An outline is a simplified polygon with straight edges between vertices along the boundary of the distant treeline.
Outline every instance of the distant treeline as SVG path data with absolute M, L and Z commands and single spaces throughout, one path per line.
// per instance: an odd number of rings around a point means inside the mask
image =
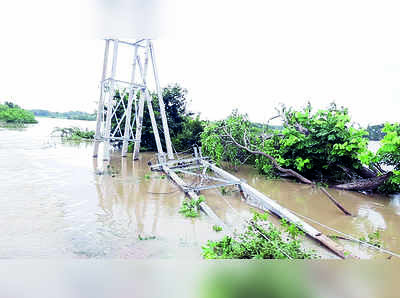
M 36 116 L 42 117 L 57 118 L 67 119 L 78 120 L 82 120 L 95 121 L 96 119 L 96 115 L 95 113 L 91 114 L 85 112 L 77 111 L 61 112 L 63 113 L 57 112 L 52 112 L 47 110 L 37 109 L 32 109 L 34 110 L 29 110 Z
M 366 128 L 365 129 L 369 134 L 366 136 L 369 140 L 374 141 L 379 141 L 383 139 L 386 134 L 387 133 L 382 132 L 383 127 L 384 129 L 384 124 L 379 124 L 375 125 L 370 125 Z M 281 130 L 283 129 L 283 126 L 277 125 L 269 125 L 258 123 L 252 123 L 253 126 L 261 131 L 270 129 Z

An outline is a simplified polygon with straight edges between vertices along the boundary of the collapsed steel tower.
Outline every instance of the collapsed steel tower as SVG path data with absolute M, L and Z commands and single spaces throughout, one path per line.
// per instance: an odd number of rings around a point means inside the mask
M 97 157 L 100 143 L 104 141 L 104 153 L 103 158 L 105 162 L 110 160 L 111 143 L 114 141 L 122 141 L 122 157 L 126 157 L 128 148 L 128 142 L 134 142 L 133 158 L 138 160 L 140 147 L 144 106 L 145 102 L 147 103 L 158 153 L 160 159 L 174 159 L 162 92 L 159 81 L 153 45 L 151 39 L 142 39 L 135 42 L 129 42 L 116 39 L 105 39 L 105 47 L 103 69 L 101 81 L 101 86 L 100 97 L 98 105 L 96 130 L 93 157 Z M 152 106 L 152 97 L 148 88 L 147 81 L 147 77 L 149 66 L 152 70 L 159 103 L 167 154 L 167 157 L 163 150 L 161 143 L 157 125 Z M 128 47 L 130 52 L 131 68 L 131 76 L 125 80 L 116 79 L 118 55 L 118 49 L 122 47 Z M 113 44 L 112 51 L 112 59 L 109 58 L 111 44 Z M 125 119 L 124 133 L 122 133 L 121 125 Z M 109 59 L 111 60 L 111 71 L 108 70 Z M 123 109 L 122 115 L 116 112 L 122 107 Z M 112 127 L 112 120 L 115 120 L 116 126 Z M 128 98 L 127 104 L 125 104 L 124 98 Z M 134 134 L 134 126 L 136 126 L 136 130 Z

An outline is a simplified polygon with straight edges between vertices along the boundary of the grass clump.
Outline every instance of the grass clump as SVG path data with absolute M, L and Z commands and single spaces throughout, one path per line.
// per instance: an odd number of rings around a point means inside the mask
M 215 232 L 219 232 L 222 231 L 222 227 L 217 225 L 213 225 L 213 227 L 212 227 Z
M 58 133 L 61 137 L 66 139 L 69 140 L 80 140 L 84 139 L 86 140 L 90 140 L 94 139 L 95 133 L 94 131 L 90 130 L 87 129 L 83 130 L 77 127 L 69 127 L 63 128 L 57 127 L 53 130 L 52 134 Z
M 374 231 L 376 232 L 370 233 L 366 236 L 368 237 L 360 237 L 359 240 L 367 243 L 379 248 L 381 248 L 383 245 L 382 241 L 380 239 L 380 231 L 378 230 Z
M 203 195 L 200 195 L 198 199 L 184 199 L 184 200 L 181 207 L 179 211 L 179 213 L 181 213 L 186 217 L 192 217 L 192 218 L 200 216 L 200 211 L 199 213 L 200 207 L 200 203 L 204 201 L 205 201 L 205 199 Z
M 220 241 L 208 241 L 206 245 L 202 247 L 202 254 L 205 259 L 296 259 L 309 259 L 318 258 L 313 251 L 309 251 L 302 248 L 299 236 L 304 234 L 294 224 L 290 224 L 285 221 L 281 221 L 285 232 L 280 231 L 271 223 L 267 222 L 268 214 L 254 213 L 253 219 L 249 220 L 245 231 L 235 237 L 225 236 Z
M 156 236 L 141 236 L 139 233 L 138 238 L 140 240 L 152 240 L 156 239 Z

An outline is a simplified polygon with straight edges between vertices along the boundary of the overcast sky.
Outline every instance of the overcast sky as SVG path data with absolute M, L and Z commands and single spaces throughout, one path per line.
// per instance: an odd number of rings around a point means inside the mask
M 126 0 L 102 1 L 61 1 L 39 0 L 35 1 L 1 0 L 0 5 L 0 101 L 11 100 L 27 108 L 41 108 L 56 111 L 81 110 L 92 112 L 98 99 L 104 47 L 103 37 L 131 38 L 150 37 L 154 39 L 161 85 L 177 82 L 187 89 L 192 102 L 190 108 L 206 119 L 221 119 L 235 108 L 248 113 L 253 121 L 264 121 L 274 114 L 274 107 L 279 103 L 302 106 L 307 100 L 317 107 L 323 107 L 334 101 L 349 108 L 354 121 L 364 124 L 400 120 L 400 34 L 399 1 L 226 1 L 154 1 L 130 1 Z

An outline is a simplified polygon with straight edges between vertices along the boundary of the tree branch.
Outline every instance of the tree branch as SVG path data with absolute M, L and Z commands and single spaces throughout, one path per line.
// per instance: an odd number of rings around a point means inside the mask
M 306 184 L 310 184 L 311 185 L 316 186 L 316 183 L 306 178 L 292 169 L 288 169 L 281 167 L 275 159 L 275 158 L 268 154 L 264 152 L 256 150 L 253 150 L 239 143 L 234 139 L 232 135 L 227 132 L 225 128 L 223 128 L 223 129 L 226 134 L 235 145 L 240 148 L 243 149 L 252 154 L 261 155 L 269 159 L 272 163 L 275 168 L 281 172 L 296 178 L 302 182 Z M 348 211 L 337 201 L 333 198 L 333 196 L 328 193 L 325 189 L 321 187 L 321 191 L 344 213 L 351 216 L 352 214 Z

